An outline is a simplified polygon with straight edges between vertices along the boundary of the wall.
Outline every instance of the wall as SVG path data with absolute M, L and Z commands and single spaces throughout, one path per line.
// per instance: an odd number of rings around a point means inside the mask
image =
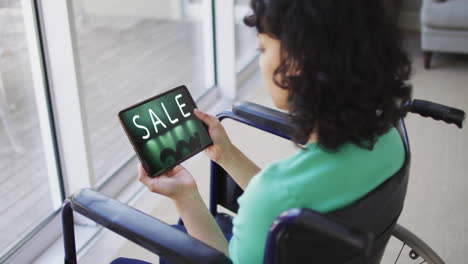
M 422 1 L 423 0 L 403 0 L 402 7 L 402 11 L 407 12 L 419 12 Z
M 422 3 L 423 0 L 403 0 L 401 10 L 399 22 L 402 28 L 412 31 L 420 31 L 420 10 Z

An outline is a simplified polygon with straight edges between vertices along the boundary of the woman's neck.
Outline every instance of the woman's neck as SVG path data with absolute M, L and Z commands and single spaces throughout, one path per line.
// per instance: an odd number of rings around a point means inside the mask
M 318 141 L 318 134 L 314 132 L 313 134 L 312 132 L 309 138 L 308 143 L 313 143 Z

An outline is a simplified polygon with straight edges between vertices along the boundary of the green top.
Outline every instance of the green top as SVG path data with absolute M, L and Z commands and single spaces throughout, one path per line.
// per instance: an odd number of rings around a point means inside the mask
M 233 235 L 229 247 L 230 256 L 234 263 L 262 263 L 268 230 L 274 219 L 283 211 L 294 208 L 310 208 L 322 213 L 345 207 L 368 193 L 398 171 L 403 164 L 405 155 L 403 143 L 397 130 L 393 128 L 379 138 L 372 151 L 361 148 L 353 144 L 346 144 L 337 152 L 326 152 L 315 143 L 310 143 L 290 157 L 274 162 L 252 178 L 243 195 L 238 199 L 239 207 L 238 215 L 233 220 Z

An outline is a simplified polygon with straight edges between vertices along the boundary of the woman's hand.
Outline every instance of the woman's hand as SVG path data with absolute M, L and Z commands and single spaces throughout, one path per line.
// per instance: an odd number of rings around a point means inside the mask
M 152 192 L 160 194 L 168 197 L 176 201 L 180 201 L 186 199 L 190 199 L 199 193 L 198 191 L 196 183 L 192 176 L 183 166 L 179 165 L 175 167 L 169 171 L 155 178 L 152 178 L 148 176 L 141 164 L 138 164 L 139 180 Z
M 208 127 L 209 134 L 214 144 L 205 149 L 205 152 L 210 159 L 221 165 L 229 158 L 227 158 L 234 149 L 232 144 L 224 128 L 216 117 L 212 116 L 208 114 L 204 113 L 195 108 L 194 113 L 201 121 L 205 123 Z
M 232 144 L 223 127 L 216 117 L 203 113 L 196 108 L 194 112 L 196 116 L 208 126 L 209 134 L 214 144 L 204 150 L 209 158 L 217 163 L 225 169 L 241 188 L 245 190 L 252 177 L 260 171 L 259 167 L 247 157 L 236 147 Z
M 164 174 L 155 178 L 150 178 L 146 173 L 141 164 L 138 164 L 139 180 L 148 187 L 150 191 L 169 197 L 173 200 L 188 232 L 192 236 L 213 247 L 223 252 L 227 255 L 229 254 L 228 247 L 228 243 L 216 222 L 204 203 L 203 200 L 198 192 L 196 184 L 191 174 L 185 168 L 180 165 L 176 166 L 171 170 Z

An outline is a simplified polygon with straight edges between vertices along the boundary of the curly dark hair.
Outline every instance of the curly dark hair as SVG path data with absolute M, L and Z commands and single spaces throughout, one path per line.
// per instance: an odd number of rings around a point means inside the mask
M 383 0 L 251 0 L 252 14 L 244 17 L 244 23 L 262 33 L 280 41 L 281 61 L 272 78 L 278 86 L 288 90 L 288 105 L 296 143 L 306 142 L 313 131 L 318 132 L 318 145 L 327 150 L 336 151 L 344 144 L 349 142 L 368 149 L 372 149 L 378 137 L 388 131 L 404 114 L 400 109 L 403 102 L 410 99 L 412 87 L 408 82 L 411 74 L 411 62 L 403 47 L 401 34 L 397 26 L 384 8 Z M 300 74 L 296 76 L 289 74 L 292 68 L 299 70 Z

